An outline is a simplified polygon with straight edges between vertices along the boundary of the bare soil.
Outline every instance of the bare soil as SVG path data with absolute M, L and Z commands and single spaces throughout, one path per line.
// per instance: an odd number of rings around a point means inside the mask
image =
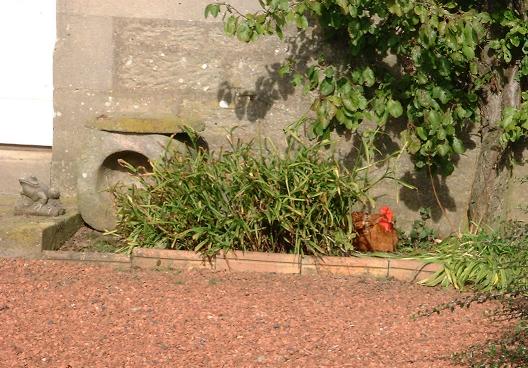
M 414 320 L 410 317 L 421 308 L 448 301 L 457 295 L 456 291 L 426 287 L 394 281 L 339 277 L 262 274 L 234 274 L 205 271 L 169 272 L 113 269 L 81 264 L 0 259 L 0 367 L 304 367 L 428 367 L 452 367 L 451 354 L 500 335 L 507 328 L 508 322 L 494 322 L 486 316 L 486 311 L 494 308 L 493 304 L 478 305 L 470 309 Z
M 60 250 L 65 251 L 90 252 L 115 252 L 124 245 L 119 242 L 113 235 L 106 235 L 103 233 L 90 228 L 86 226 L 82 226 L 76 233 L 61 246 Z

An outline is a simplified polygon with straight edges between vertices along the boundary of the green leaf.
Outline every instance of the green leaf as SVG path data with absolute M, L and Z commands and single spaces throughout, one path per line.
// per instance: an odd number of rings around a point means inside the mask
M 321 125 L 325 130 L 327 128 L 330 122 L 335 115 L 337 111 L 337 110 L 336 106 L 329 101 L 327 100 L 323 100 L 320 105 L 317 111 L 317 115 L 321 124 Z
M 309 7 L 316 15 L 321 16 L 322 14 L 322 5 L 320 2 L 316 1 L 312 2 L 309 2 L 308 5 Z
M 454 164 L 450 161 L 443 161 L 439 166 L 441 175 L 446 176 L 448 176 L 452 174 L 454 170 Z
M 458 154 L 462 154 L 465 152 L 465 148 L 461 140 L 455 137 L 453 138 L 452 147 L 454 152 Z
M 464 28 L 464 44 L 472 48 L 477 42 L 477 36 L 475 31 L 471 24 L 472 23 L 466 23 L 465 27 Z
M 308 28 L 309 24 L 308 23 L 308 19 L 303 15 L 300 15 L 296 16 L 296 24 L 297 28 L 304 30 Z
M 375 76 L 373 70 L 369 67 L 367 67 L 363 70 L 362 75 L 364 83 L 365 86 L 370 87 L 374 85 L 375 83 Z
M 431 126 L 436 127 L 440 125 L 441 125 L 441 116 L 437 111 L 433 110 L 430 110 L 426 115 L 428 121 L 430 122 Z
M 301 86 L 303 83 L 304 79 L 302 75 L 298 73 L 295 73 L 292 80 L 292 84 L 297 87 L 297 86 Z
M 392 99 L 388 101 L 387 106 L 387 110 L 392 117 L 395 118 L 399 118 L 403 113 L 403 109 L 400 102 Z
M 514 118 L 517 111 L 515 108 L 511 107 L 505 107 L 502 114 L 502 119 L 500 124 L 503 129 L 507 131 L 514 127 L 515 123 Z
M 460 119 L 462 119 L 466 117 L 466 111 L 462 106 L 458 105 L 455 110 L 455 112 Z
M 343 97 L 342 100 L 343 106 L 348 110 L 352 112 L 357 111 L 358 107 L 353 103 L 352 99 L 351 99 L 347 97 Z
M 224 32 L 229 35 L 234 35 L 236 31 L 237 19 L 235 16 L 231 15 L 224 24 Z
M 399 17 L 400 17 L 404 14 L 400 5 L 397 1 L 391 1 L 389 7 L 388 5 L 388 10 L 393 14 L 394 14 Z
M 286 11 L 290 10 L 289 9 L 289 1 L 287 0 L 278 0 L 279 3 L 278 8 L 278 9 Z
M 341 79 L 338 83 L 338 90 L 341 95 L 345 96 L 350 94 L 352 90 L 352 87 L 350 83 L 345 79 Z
M 347 12 L 348 8 L 349 2 L 348 0 L 335 0 L 335 3 L 345 12 Z
M 426 141 L 428 140 L 428 136 L 423 127 L 417 127 L 416 129 L 416 133 L 421 140 Z
M 327 96 L 333 93 L 335 89 L 334 83 L 333 79 L 327 78 L 326 78 L 321 82 L 320 87 L 320 91 L 323 96 Z
M 473 48 L 469 46 L 465 45 L 464 45 L 462 49 L 462 52 L 467 59 L 470 60 L 474 59 L 475 57 L 475 53 Z
M 445 104 L 450 101 L 451 97 L 449 93 L 444 89 L 440 87 L 436 86 L 435 86 L 432 91 L 432 94 L 433 98 L 440 100 L 442 104 Z
M 517 35 L 512 37 L 509 40 L 509 41 L 513 46 L 518 47 L 520 45 L 520 41 L 521 41 L 519 36 Z
M 251 40 L 252 34 L 253 33 L 247 22 L 244 21 L 239 24 L 238 23 L 236 34 L 238 39 L 243 42 L 248 42 Z
M 341 125 L 345 125 L 349 122 L 350 118 L 344 113 L 343 109 L 338 109 L 335 116 L 339 123 L 343 124 Z
M 504 45 L 502 49 L 503 53 L 503 58 L 506 63 L 508 63 L 512 60 L 512 56 L 510 50 L 505 46 Z
M 446 139 L 446 131 L 442 128 L 438 129 L 438 130 L 436 134 L 437 139 L 441 141 Z
M 216 18 L 218 15 L 220 11 L 220 5 L 218 4 L 208 4 L 205 8 L 204 13 L 204 17 L 206 18 L 210 15 L 211 15 Z
M 330 78 L 334 77 L 335 75 L 335 69 L 331 67 L 327 68 L 326 68 L 324 72 L 325 77 Z
M 314 67 L 310 67 L 307 71 L 307 77 L 310 83 L 309 86 L 310 90 L 313 90 L 318 87 L 319 83 L 319 71 Z
M 444 143 L 437 146 L 436 150 L 440 156 L 444 157 L 444 156 L 448 155 L 451 150 L 450 146 L 448 144 Z
M 421 142 L 420 139 L 413 134 L 408 132 L 409 131 L 404 130 L 401 134 L 401 138 L 403 142 L 407 145 L 407 151 L 412 154 L 414 154 L 418 152 L 421 146 Z

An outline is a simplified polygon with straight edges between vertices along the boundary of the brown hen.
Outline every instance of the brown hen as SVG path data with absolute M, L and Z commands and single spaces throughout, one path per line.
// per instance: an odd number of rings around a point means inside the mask
M 357 236 L 354 241 L 354 246 L 356 250 L 366 252 L 366 251 L 393 252 L 395 251 L 398 238 L 396 230 L 394 229 L 393 214 L 389 207 L 382 207 L 379 214 L 370 214 L 363 212 L 352 212 L 352 220 Z

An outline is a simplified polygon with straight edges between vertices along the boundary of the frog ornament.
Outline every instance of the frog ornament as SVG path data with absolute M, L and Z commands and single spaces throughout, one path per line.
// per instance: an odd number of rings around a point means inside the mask
M 62 215 L 66 212 L 59 200 L 60 196 L 59 191 L 49 187 L 39 181 L 35 176 L 30 176 L 18 179 L 22 188 L 21 195 L 15 207 L 15 215 L 23 215 L 46 216 L 52 217 Z

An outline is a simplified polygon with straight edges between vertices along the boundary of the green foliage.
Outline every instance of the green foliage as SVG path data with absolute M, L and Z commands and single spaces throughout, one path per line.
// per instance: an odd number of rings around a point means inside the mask
M 282 155 L 272 148 L 261 148 L 261 153 L 253 145 L 230 141 L 230 150 L 213 154 L 198 148 L 190 155 L 176 155 L 162 162 L 153 163 L 153 173 L 147 176 L 137 175 L 142 187 L 114 188 L 119 219 L 116 232 L 126 242 L 128 251 L 135 246 L 192 250 L 210 257 L 220 251 L 237 250 L 310 254 L 345 255 L 353 252 L 352 241 L 355 235 L 350 213 L 355 204 L 369 203 L 368 191 L 376 182 L 369 180 L 368 164 L 349 169 L 342 167 L 321 148 L 329 142 L 307 145 L 291 134 L 287 151 Z M 390 177 L 390 171 L 385 171 L 377 180 Z
M 482 231 L 476 234 L 464 234 L 460 238 L 454 237 L 448 239 L 439 244 L 432 254 L 422 257 L 424 260 L 441 264 L 445 267 L 423 283 L 424 285 L 433 286 L 439 285 L 446 286 L 450 285 L 458 289 L 463 289 L 467 287 L 478 290 L 490 291 L 491 290 L 506 291 L 511 289 L 512 285 L 528 285 L 528 245 L 525 232 L 514 231 L 510 225 L 507 231 L 496 231 L 486 232 Z
M 505 333 L 505 335 L 483 345 L 474 346 L 465 352 L 456 354 L 454 358 L 458 363 L 474 367 L 528 367 L 528 224 L 520 222 L 508 222 L 498 231 L 488 233 L 482 232 L 475 235 L 466 234 L 459 239 L 453 238 L 441 244 L 435 254 L 425 259 L 444 264 L 445 270 L 438 273 L 424 284 L 429 285 L 451 285 L 460 289 L 468 286 L 479 291 L 420 312 L 421 317 L 448 310 L 452 311 L 458 308 L 467 308 L 476 303 L 481 303 L 492 300 L 500 303 L 501 307 L 494 313 L 501 321 L 507 319 L 517 322 L 515 328 Z
M 501 137 L 501 143 L 504 145 L 510 142 L 516 142 L 522 137 L 527 135 L 528 129 L 528 92 L 524 92 L 522 95 L 523 103 L 519 109 L 515 109 L 511 107 L 506 107 L 502 113 L 501 126 L 503 130 L 503 133 Z
M 402 233 L 399 234 L 399 250 L 404 253 L 409 251 L 412 252 L 416 250 L 431 249 L 434 243 L 436 236 L 436 231 L 428 225 L 428 222 L 431 218 L 431 212 L 430 208 L 420 208 L 419 211 L 420 219 L 414 221 L 410 231 L 408 234 Z
M 454 170 L 453 156 L 463 154 L 465 149 L 460 133 L 481 120 L 479 105 L 483 100 L 483 88 L 499 78 L 498 71 L 518 64 L 517 78 L 525 81 L 528 74 L 528 26 L 518 8 L 508 2 L 494 2 L 494 10 L 488 10 L 485 2 L 474 1 L 412 0 L 259 0 L 262 10 L 251 14 L 242 14 L 226 2 L 210 4 L 205 12 L 214 16 L 222 14 L 226 33 L 246 42 L 254 41 L 261 36 L 276 35 L 283 40 L 286 26 L 291 23 L 300 31 L 305 30 L 312 19 L 319 25 L 327 36 L 346 41 L 345 65 L 334 64 L 334 55 L 323 55 L 306 70 L 295 60 L 287 60 L 281 70 L 282 74 L 291 74 L 293 83 L 316 95 L 311 108 L 313 112 L 312 129 L 315 136 L 327 138 L 333 128 L 342 127 L 355 132 L 365 121 L 376 122 L 381 128 L 393 119 L 404 118 L 409 122 L 402 135 L 408 151 L 413 155 L 417 168 L 430 166 L 446 176 Z M 519 139 L 527 131 L 528 103 L 525 97 L 522 108 L 505 111 L 503 125 L 505 133 L 502 139 L 503 144 Z M 395 74 L 383 61 L 388 55 L 395 55 L 401 67 Z M 490 62 L 482 60 L 484 51 Z

